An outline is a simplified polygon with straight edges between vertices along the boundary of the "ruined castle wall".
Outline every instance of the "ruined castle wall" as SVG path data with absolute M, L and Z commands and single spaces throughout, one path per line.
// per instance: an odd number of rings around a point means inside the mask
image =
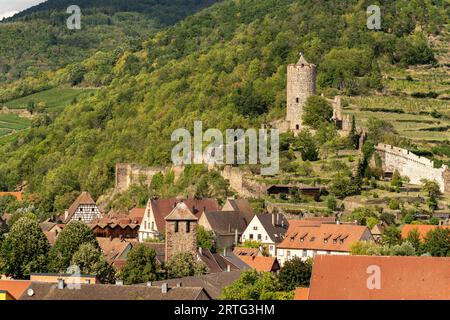
M 305 104 L 308 97 L 315 94 L 316 89 L 315 85 L 316 77 L 316 67 L 313 65 L 292 64 L 288 66 L 287 75 L 287 110 L 286 121 L 290 121 L 290 130 L 299 130 L 302 126 L 302 117 Z
M 225 166 L 221 173 L 222 177 L 228 180 L 231 188 L 237 192 L 241 197 L 257 197 L 262 195 L 265 191 L 265 186 L 253 180 L 246 178 L 243 172 L 237 167 Z
M 145 168 L 140 166 L 136 164 L 123 163 L 116 165 L 116 179 L 115 184 L 116 190 L 121 191 L 126 191 L 131 185 L 135 184 L 139 184 L 150 185 L 152 180 L 153 176 L 158 173 L 165 173 L 166 169 L 164 168 Z
M 434 168 L 434 162 L 424 157 L 421 157 L 407 150 L 384 144 L 377 144 L 376 150 L 382 159 L 383 169 L 389 171 L 393 171 L 397 170 L 401 176 L 407 176 L 412 184 L 421 184 L 421 179 L 435 180 L 439 185 L 442 192 L 449 191 L 449 179 L 448 181 L 449 174 L 447 166 L 443 166 L 440 168 Z

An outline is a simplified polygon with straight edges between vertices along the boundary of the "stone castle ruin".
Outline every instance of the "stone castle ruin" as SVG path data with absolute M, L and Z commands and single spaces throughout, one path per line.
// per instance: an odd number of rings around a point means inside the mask
M 150 186 L 152 179 L 154 175 L 160 173 L 166 175 L 169 171 L 173 171 L 176 181 L 183 172 L 184 168 L 179 166 L 165 167 L 143 167 L 139 165 L 130 163 L 120 163 L 116 165 L 115 188 L 116 191 L 121 192 L 128 190 L 131 185 L 135 184 L 139 184 L 143 185 Z
M 307 99 L 311 96 L 316 94 L 316 81 L 317 69 L 315 65 L 308 62 L 305 58 L 301 52 L 298 63 L 288 65 L 287 70 L 287 108 L 286 119 L 275 121 L 272 125 L 280 130 L 282 133 L 290 131 L 296 133 L 305 128 L 306 128 L 302 121 L 303 112 Z M 336 125 L 337 129 L 342 132 L 346 132 L 350 131 L 351 125 L 351 121 L 350 116 L 343 115 L 343 110 L 340 96 L 338 96 L 332 101 L 333 111 L 333 121 Z
M 397 170 L 401 176 L 409 177 L 410 183 L 421 185 L 421 179 L 434 180 L 439 184 L 441 192 L 450 192 L 450 171 L 446 165 L 439 168 L 434 168 L 434 162 L 424 157 L 419 156 L 405 149 L 403 149 L 389 145 L 380 143 L 375 147 L 376 153 L 381 159 L 381 165 L 384 172 L 393 172 Z

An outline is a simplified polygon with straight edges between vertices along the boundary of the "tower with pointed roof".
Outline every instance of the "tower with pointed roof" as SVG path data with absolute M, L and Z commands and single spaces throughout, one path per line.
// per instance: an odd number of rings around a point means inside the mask
M 194 254 L 197 252 L 197 230 L 198 218 L 193 214 L 185 203 L 179 202 L 169 215 L 165 217 L 166 225 L 166 230 L 165 253 L 166 261 L 170 259 L 174 255 L 181 252 L 190 252 Z
M 302 128 L 302 121 L 303 109 L 309 96 L 314 95 L 316 88 L 315 84 L 316 78 L 316 66 L 306 61 L 305 58 L 301 52 L 299 60 L 296 64 L 289 64 L 287 72 L 287 111 L 286 120 L 289 124 L 289 129 L 296 132 Z

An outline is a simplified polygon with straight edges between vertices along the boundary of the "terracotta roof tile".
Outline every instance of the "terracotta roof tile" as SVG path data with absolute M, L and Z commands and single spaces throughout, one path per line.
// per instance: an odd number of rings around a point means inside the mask
M 31 284 L 31 281 L 13 280 L 0 280 L 0 290 L 5 291 L 6 291 L 16 300 L 20 298 L 24 292 L 28 289 Z
M 369 230 L 364 226 L 349 224 L 320 224 L 322 225 L 301 226 L 290 228 L 284 239 L 276 248 L 291 249 L 308 249 L 313 250 L 336 251 L 349 252 L 352 243 L 362 240 L 374 240 Z
M 434 225 L 424 225 L 406 224 L 408 225 L 404 225 L 401 231 L 401 235 L 403 239 L 407 238 L 410 232 L 414 230 L 418 230 L 420 237 L 420 239 L 424 239 L 426 235 L 429 231 L 434 230 L 438 228 L 438 226 Z M 450 226 L 443 226 L 445 227 L 440 227 L 443 228 L 450 228 Z
M 450 300 L 450 258 L 435 257 L 371 256 L 315 255 L 309 295 L 309 300 L 428 300 L 433 299 Z M 368 271 L 368 266 L 375 266 L 379 268 L 381 278 L 380 289 L 369 289 L 367 284 L 370 276 L 374 274 Z
M 19 201 L 22 201 L 23 197 L 23 196 L 22 192 L 0 192 L 0 197 L 1 197 L 5 196 L 10 195 L 14 197 Z
M 252 268 L 259 272 L 265 272 L 276 271 L 280 269 L 280 267 L 276 258 L 275 257 L 253 256 L 238 256 L 239 258 Z
M 309 288 L 299 287 L 295 289 L 294 298 L 294 300 L 308 300 L 309 290 Z

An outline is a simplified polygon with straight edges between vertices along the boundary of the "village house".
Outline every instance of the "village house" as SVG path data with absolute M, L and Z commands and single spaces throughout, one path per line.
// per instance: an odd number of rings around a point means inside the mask
M 399 256 L 325 256 L 321 255 L 314 258 L 310 287 L 306 295 L 299 292 L 298 298 L 313 300 L 450 300 L 450 279 L 449 274 L 450 258 L 444 257 L 421 257 Z M 305 291 L 304 288 L 298 291 Z
M 300 257 L 303 261 L 318 255 L 349 255 L 351 245 L 358 241 L 374 241 L 374 238 L 366 226 L 362 226 L 350 224 L 321 224 L 319 225 L 308 225 L 298 226 L 290 229 L 286 235 L 284 240 L 277 246 L 277 258 L 281 266 L 287 261 L 295 257 Z
M 408 224 L 407 224 L 402 227 L 401 232 L 401 237 L 402 239 L 406 239 L 412 231 L 416 230 L 419 234 L 420 239 L 422 240 L 426 237 L 427 233 L 438 228 L 446 228 L 450 229 L 450 226 L 444 226 L 428 225 Z
M 258 272 L 276 272 L 280 270 L 280 266 L 278 262 L 276 257 L 256 256 L 251 256 L 239 255 L 238 257 L 253 269 L 257 271 Z
M 50 245 L 54 245 L 56 241 L 57 238 L 63 229 L 64 225 L 53 222 L 50 218 L 40 223 L 40 226 L 43 232 L 47 238 L 50 244 Z
M 281 214 L 256 214 L 249 224 L 242 235 L 242 242 L 249 241 L 260 241 L 263 246 L 267 247 L 269 255 L 276 258 L 276 245 L 280 243 L 283 239 L 288 229 L 289 223 L 285 217 Z
M 123 264 L 122 261 L 126 261 L 128 257 L 128 253 L 130 252 L 133 247 L 133 244 L 138 242 L 137 241 L 131 242 L 130 240 L 115 238 L 110 238 L 96 237 L 98 242 L 101 250 L 107 262 L 115 267 L 121 268 Z
M 215 241 L 215 247 L 219 249 L 227 248 L 231 248 L 239 243 L 240 238 L 247 226 L 244 216 L 239 211 L 220 211 L 216 212 L 204 212 L 199 220 L 199 225 L 203 226 L 207 230 L 213 232 Z
M 139 241 L 143 242 L 147 239 L 156 239 L 164 236 L 165 232 L 165 219 L 178 204 L 182 202 L 189 208 L 198 219 L 204 211 L 217 211 L 221 209 L 218 203 L 215 199 L 182 199 L 170 198 L 168 199 L 149 199 L 145 211 L 143 219 L 138 232 Z
M 79 196 L 70 207 L 69 209 L 65 211 L 63 221 L 66 224 L 72 221 L 81 221 L 88 224 L 95 220 L 102 218 L 103 214 L 102 214 L 94 201 L 91 196 L 88 192 L 82 192 Z
M 71 274 L 49 273 L 31 273 L 30 276 L 30 282 L 52 283 L 57 284 L 63 283 L 72 285 L 83 284 L 87 284 L 91 285 L 100 283 L 95 275 L 75 274 Z

